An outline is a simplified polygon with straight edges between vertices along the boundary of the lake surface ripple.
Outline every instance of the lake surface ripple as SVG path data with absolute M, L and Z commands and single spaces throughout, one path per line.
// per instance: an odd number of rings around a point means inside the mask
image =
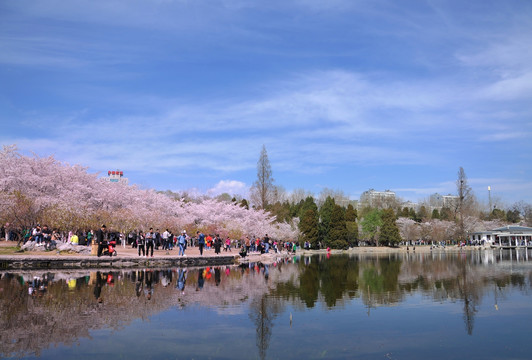
M 8 272 L 0 272 L 0 358 L 75 359 L 414 359 L 532 359 L 532 296 L 532 253 L 524 251 L 479 250 L 460 253 L 437 252 L 370 255 L 297 256 L 271 265 L 257 263 L 241 266 L 193 268 L 147 269 L 134 271 Z

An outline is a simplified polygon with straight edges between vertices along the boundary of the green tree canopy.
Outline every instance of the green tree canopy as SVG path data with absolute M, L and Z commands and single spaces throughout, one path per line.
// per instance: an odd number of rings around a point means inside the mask
M 507 221 L 512 223 L 516 223 L 520 221 L 520 214 L 518 210 L 516 209 L 512 209 L 514 210 L 508 210 L 506 213 L 506 219 Z
M 414 209 L 413 208 L 409 208 L 409 210 L 408 217 L 413 220 L 419 222 L 417 215 Z
M 391 246 L 395 246 L 402 240 L 399 231 L 399 229 L 396 224 L 396 220 L 395 215 L 392 209 L 386 209 L 381 212 L 382 224 L 379 236 L 379 241 L 384 244 Z
M 506 215 L 505 211 L 497 208 L 494 208 L 489 217 L 490 220 L 504 220 L 506 219 Z
M 336 249 L 347 249 L 349 245 L 348 242 L 348 233 L 345 219 L 344 210 L 340 205 L 335 205 L 332 212 L 329 225 L 328 241 L 328 245 Z
M 348 242 L 351 247 L 356 245 L 358 241 L 359 234 L 358 229 L 357 216 L 357 212 L 350 203 L 345 213 L 346 222 L 346 226 L 348 233 Z
M 379 228 L 382 224 L 381 215 L 381 211 L 378 209 L 374 209 L 366 214 L 364 218 L 362 219 L 361 224 L 362 229 L 364 238 L 371 241 L 375 241 L 378 233 Z
M 319 209 L 320 225 L 320 237 L 322 241 L 327 245 L 329 241 L 328 237 L 329 233 L 329 229 L 332 213 L 335 207 L 335 202 L 332 197 L 328 196 L 323 204 Z
M 352 205 L 353 204 L 349 204 L 347 208 L 345 213 L 345 217 L 346 221 L 352 222 L 357 221 L 357 216 L 358 218 L 357 211 Z
M 441 210 L 440 215 L 440 219 L 442 220 L 451 221 L 454 219 L 453 214 L 450 208 L 446 207 L 443 207 Z
M 308 209 L 312 209 L 318 212 L 318 208 L 313 197 L 312 196 L 308 196 L 304 201 L 302 201 L 299 207 L 299 217 L 302 217 Z
M 319 236 L 319 223 L 318 214 L 316 210 L 311 207 L 305 213 L 301 218 L 299 224 L 299 229 L 302 234 L 302 241 L 309 241 L 312 249 L 318 248 Z
M 428 217 L 428 212 L 425 206 L 423 204 L 419 209 L 416 215 L 416 221 L 420 222 L 426 220 Z
M 273 204 L 267 206 L 267 210 L 273 215 L 276 217 L 276 221 L 279 222 L 285 222 L 289 223 L 291 221 L 290 210 L 290 204 L 287 202 L 282 203 L 278 201 Z

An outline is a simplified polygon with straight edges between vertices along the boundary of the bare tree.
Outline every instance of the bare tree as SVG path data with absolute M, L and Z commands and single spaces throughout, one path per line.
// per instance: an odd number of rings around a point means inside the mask
M 276 202 L 282 203 L 287 200 L 288 196 L 286 190 L 283 186 L 279 185 L 276 185 L 272 187 L 271 196 L 269 200 L 271 204 L 278 203 Z
M 314 197 L 314 195 L 312 192 L 305 190 L 301 188 L 295 188 L 290 194 L 289 198 L 289 202 L 292 204 L 298 204 L 302 201 L 304 201 L 308 196 Z
M 336 190 L 326 187 L 324 187 L 321 191 L 318 197 L 317 202 L 318 207 L 320 207 L 324 203 L 328 196 L 334 199 L 336 204 L 337 204 L 343 207 L 347 207 L 349 205 L 350 201 L 349 197 L 341 190 Z
M 250 190 L 250 194 L 252 202 L 259 208 L 264 209 L 266 208 L 274 194 L 273 193 L 275 189 L 273 184 L 274 180 L 272 176 L 272 172 L 266 149 L 264 145 L 263 146 L 259 159 L 257 163 L 257 179 L 254 183 Z
M 518 212 L 522 220 L 526 226 L 532 226 L 532 205 L 521 200 L 513 205 L 511 209 L 511 210 L 516 211 Z
M 457 236 L 459 240 L 465 240 L 467 236 L 464 222 L 464 218 L 469 214 L 472 209 L 475 199 L 471 188 L 468 183 L 466 175 L 464 169 L 460 166 L 458 173 L 458 177 L 456 182 L 458 199 L 457 200 L 456 209 L 456 213 L 458 217 L 458 227 Z

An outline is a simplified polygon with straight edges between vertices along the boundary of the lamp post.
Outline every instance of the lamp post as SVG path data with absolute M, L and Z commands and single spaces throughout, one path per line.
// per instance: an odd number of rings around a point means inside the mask
M 491 194 L 491 186 L 488 186 L 489 203 L 489 211 L 491 215 L 492 209 Z

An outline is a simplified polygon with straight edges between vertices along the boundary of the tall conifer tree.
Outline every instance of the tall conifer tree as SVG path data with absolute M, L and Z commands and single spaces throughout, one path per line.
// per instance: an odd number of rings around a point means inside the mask
M 334 204 L 330 219 L 329 225 L 328 238 L 328 245 L 336 249 L 347 249 L 349 244 L 348 243 L 348 233 L 345 220 L 344 209 L 340 206 Z
M 358 224 L 356 220 L 357 220 L 357 211 L 355 210 L 351 204 L 349 204 L 345 213 L 346 225 L 348 233 L 348 240 L 349 246 L 354 246 L 358 241 Z
M 381 215 L 382 221 L 382 225 L 380 231 L 379 240 L 382 244 L 386 244 L 390 246 L 396 246 L 401 240 L 398 226 L 396 224 L 396 218 L 393 209 L 384 209 Z
M 328 236 L 329 234 L 329 229 L 332 213 L 335 207 L 335 202 L 332 197 L 328 196 L 323 204 L 319 209 L 320 225 L 320 239 L 323 243 L 323 244 L 328 246 L 329 240 Z
M 263 145 L 259 159 L 257 163 L 257 179 L 251 188 L 251 198 L 253 202 L 258 208 L 262 209 L 266 209 L 272 197 L 274 191 L 274 187 L 271 167 L 265 145 Z
M 318 249 L 319 233 L 319 223 L 317 210 L 313 208 L 308 208 L 302 217 L 299 223 L 299 229 L 302 234 L 302 242 L 306 241 L 310 242 L 312 249 Z

